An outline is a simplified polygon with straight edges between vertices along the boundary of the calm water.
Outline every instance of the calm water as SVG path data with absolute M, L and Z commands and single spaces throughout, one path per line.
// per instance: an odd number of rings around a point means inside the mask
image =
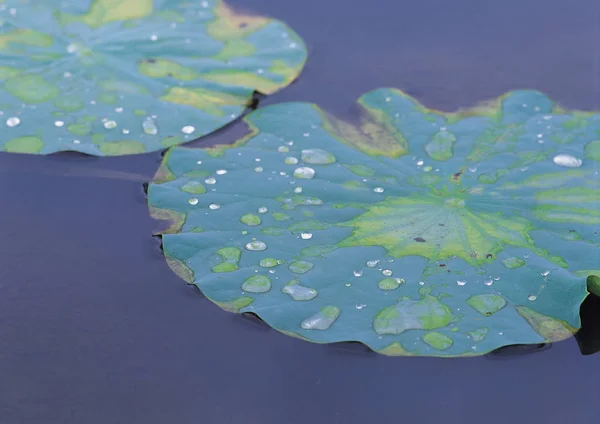
M 253 320 L 223 312 L 177 278 L 165 264 L 156 241 L 149 236 L 159 226 L 149 218 L 140 181 L 152 177 L 161 155 L 103 159 L 63 155 L 41 158 L 0 154 L 0 424 L 200 424 L 304 424 L 345 424 L 383 422 L 481 424 L 540 422 L 548 424 L 597 424 L 600 393 L 600 354 L 582 356 L 575 338 L 534 354 L 454 360 L 385 358 L 354 345 L 319 346 L 286 337 Z M 498 95 L 512 88 L 539 88 L 567 106 L 585 109 L 600 108 L 600 4 L 595 0 L 506 0 L 498 3 L 473 0 L 370 1 L 353 4 L 343 0 L 237 0 L 232 3 L 288 21 L 306 40 L 311 50 L 310 61 L 299 82 L 261 104 L 295 100 L 315 102 L 338 114 L 346 113 L 361 93 L 382 86 L 398 86 L 432 107 L 450 110 Z M 600 301 L 591 298 L 586 303 L 583 350 L 589 353 L 600 348 Z M 227 140 L 236 133 L 236 126 L 212 139 Z

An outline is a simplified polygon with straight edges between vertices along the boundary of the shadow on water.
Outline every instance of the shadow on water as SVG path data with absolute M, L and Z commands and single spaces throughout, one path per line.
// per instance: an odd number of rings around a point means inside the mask
M 582 355 L 591 355 L 600 352 L 600 297 L 591 294 L 584 302 L 581 308 L 582 327 L 576 336 Z
M 575 338 L 549 346 L 509 347 L 486 357 L 446 360 L 426 358 L 391 358 L 373 353 L 360 344 L 316 345 L 279 334 L 256 319 L 225 313 L 171 273 L 152 234 L 161 225 L 149 218 L 142 183 L 151 179 L 161 160 L 160 153 L 132 157 L 96 158 L 68 155 L 46 157 L 0 154 L 0 424 L 162 424 L 166 423 L 271 424 L 347 424 L 397 421 L 453 424 L 527 422 L 595 424 L 599 421 L 595 405 L 600 395 L 600 360 L 599 347 L 600 300 L 590 296 L 582 307 L 583 327 Z M 300 80 L 280 93 L 260 100 L 260 107 L 283 101 L 314 101 L 336 115 L 345 116 L 361 93 L 383 86 L 399 87 L 431 107 L 449 110 L 469 106 L 516 88 L 538 88 L 568 107 L 587 109 L 599 108 L 600 8 L 597 0 L 508 0 L 493 3 L 471 0 L 372 1 L 352 4 L 341 0 L 274 1 L 270 0 L 230 0 L 234 4 L 285 20 L 307 40 L 312 56 Z M 246 132 L 244 124 L 238 122 L 198 143 L 205 145 L 228 142 Z

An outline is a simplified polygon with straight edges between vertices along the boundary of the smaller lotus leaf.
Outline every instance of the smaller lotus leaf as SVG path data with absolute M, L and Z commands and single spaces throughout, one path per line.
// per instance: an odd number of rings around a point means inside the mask
M 275 329 L 316 343 L 358 341 L 388 355 L 458 356 L 480 355 L 505 345 L 550 342 L 567 338 L 580 327 L 579 308 L 586 295 L 586 279 L 597 288 L 600 239 L 599 114 L 565 111 L 537 91 L 516 91 L 476 108 L 450 114 L 429 110 L 398 90 L 382 89 L 365 94 L 359 101 L 364 113 L 356 126 L 328 115 L 312 104 L 294 103 L 277 105 L 257 110 L 245 118 L 253 132 L 233 146 L 205 149 L 175 148 L 169 151 L 148 194 L 153 217 L 172 219 L 173 225 L 163 237 L 164 251 L 173 268 L 200 288 L 208 298 L 230 311 L 256 313 Z M 206 190 L 191 193 L 184 188 L 199 183 Z
M 292 82 L 300 72 L 306 59 L 306 48 L 296 34 L 283 23 L 262 17 L 237 14 L 219 0 L 190 1 L 176 0 L 5 0 L 0 3 L 0 102 L 2 135 L 0 139 L 0 151 L 36 154 L 47 154 L 59 151 L 76 151 L 94 155 L 128 155 L 163 149 L 207 134 L 235 120 L 245 111 L 255 91 L 270 94 Z

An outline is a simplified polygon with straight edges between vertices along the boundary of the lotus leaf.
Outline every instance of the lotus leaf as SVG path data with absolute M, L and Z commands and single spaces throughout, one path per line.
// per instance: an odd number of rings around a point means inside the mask
M 47 154 L 59 151 L 76 151 L 94 155 L 126 155 L 158 150 L 188 141 L 214 131 L 242 115 L 256 91 L 269 95 L 297 78 L 306 58 L 306 49 L 296 34 L 282 23 L 262 17 L 237 14 L 219 0 L 189 1 L 173 0 L 7 0 L 0 3 L 0 102 L 2 134 L 0 138 L 0 151 L 37 154 Z
M 478 107 L 449 114 L 428 109 L 399 90 L 378 89 L 359 98 L 362 114 L 356 125 L 331 116 L 310 103 L 288 103 L 261 108 L 244 118 L 252 132 L 232 146 L 201 149 L 173 148 L 167 154 L 149 190 L 149 206 L 154 218 L 171 220 L 171 226 L 163 232 L 164 253 L 173 270 L 225 310 L 256 313 L 273 328 L 316 343 L 359 341 L 387 355 L 458 356 L 480 355 L 506 345 L 552 342 L 570 337 L 580 326 L 579 308 L 587 294 L 586 278 L 597 275 L 600 246 L 600 175 L 600 114 L 566 111 L 537 91 L 515 91 Z

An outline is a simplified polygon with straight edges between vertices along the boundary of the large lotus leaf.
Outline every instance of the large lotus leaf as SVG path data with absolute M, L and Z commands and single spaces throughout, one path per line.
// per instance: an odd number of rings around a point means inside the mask
M 357 126 L 329 116 L 312 104 L 292 103 L 262 108 L 245 117 L 253 133 L 233 146 L 205 149 L 171 148 L 148 192 L 152 216 L 173 221 L 163 236 L 164 251 L 172 269 L 224 309 L 237 312 L 254 312 L 276 330 L 314 342 L 360 341 L 378 352 L 393 355 L 461 356 L 482 354 L 505 345 L 550 342 L 567 338 L 580 326 L 579 308 L 586 295 L 586 276 L 599 274 L 600 184 L 597 165 L 600 158 L 600 114 L 563 111 L 540 92 L 516 90 L 482 107 L 450 114 L 429 110 L 398 90 L 382 89 L 365 94 L 359 101 L 365 115 Z
M 289 84 L 299 73 L 306 58 L 306 49 L 296 34 L 280 22 L 261 17 L 236 14 L 219 0 L 190 1 L 178 0 L 5 0 L 0 3 L 0 98 L 1 122 L 0 151 L 40 154 L 47 154 L 59 151 L 77 151 L 94 155 L 121 155 L 148 152 L 188 141 L 211 132 L 231 122 L 243 113 L 255 91 L 269 94 Z

